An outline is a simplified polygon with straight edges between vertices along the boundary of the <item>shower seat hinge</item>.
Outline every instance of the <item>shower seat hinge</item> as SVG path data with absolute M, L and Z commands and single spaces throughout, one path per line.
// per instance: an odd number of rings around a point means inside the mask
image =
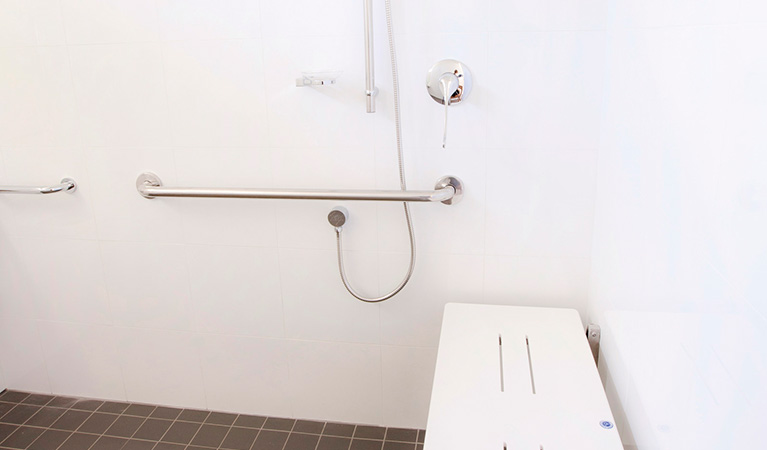
M 591 349 L 595 362 L 598 366 L 599 351 L 601 335 L 601 330 L 600 326 L 592 323 L 588 325 L 586 329 L 586 333 L 589 345 Z

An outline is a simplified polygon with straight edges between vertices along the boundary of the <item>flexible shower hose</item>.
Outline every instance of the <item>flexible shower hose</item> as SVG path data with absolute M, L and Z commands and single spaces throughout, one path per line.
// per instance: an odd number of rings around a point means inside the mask
M 337 247 L 339 271 L 344 286 L 351 295 L 362 302 L 373 303 L 383 302 L 397 295 L 407 284 L 411 278 L 414 270 L 416 254 L 414 228 L 408 203 L 403 201 L 403 206 L 409 235 L 410 247 L 410 262 L 408 270 L 404 278 L 396 288 L 384 296 L 373 298 L 366 298 L 357 293 L 349 283 L 344 269 L 342 243 L 341 228 L 336 228 Z M 401 122 L 400 99 L 398 69 L 393 27 L 391 0 L 385 0 L 387 29 L 393 81 L 394 113 L 400 184 L 401 190 L 406 190 L 406 183 L 404 167 Z

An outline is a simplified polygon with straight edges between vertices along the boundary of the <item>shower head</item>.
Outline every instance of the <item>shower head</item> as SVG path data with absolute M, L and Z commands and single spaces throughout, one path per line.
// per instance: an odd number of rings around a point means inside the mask
M 348 211 L 343 207 L 338 206 L 332 209 L 328 215 L 328 219 L 329 223 L 339 231 L 341 229 L 348 219 Z

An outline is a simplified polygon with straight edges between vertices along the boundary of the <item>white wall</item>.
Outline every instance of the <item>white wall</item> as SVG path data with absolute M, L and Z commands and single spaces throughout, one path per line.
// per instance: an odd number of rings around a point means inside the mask
M 603 326 L 603 352 L 600 364 L 626 448 L 650 450 L 764 448 L 763 424 L 767 413 L 767 276 L 767 131 L 767 9 L 762 2 L 743 1 L 681 2 L 617 0 L 610 3 L 606 89 L 594 240 L 590 317 Z
M 169 185 L 344 188 L 398 188 L 383 4 L 376 0 L 378 114 L 364 113 L 362 2 L 355 0 L 35 0 L 0 1 L 0 183 L 47 184 L 71 175 L 81 186 L 75 195 L 0 198 L 0 361 L 10 388 L 255 413 L 408 426 L 424 426 L 443 304 L 453 301 L 575 307 L 585 314 L 588 290 L 602 87 L 606 0 L 533 2 L 499 0 L 394 2 L 400 61 L 407 168 L 410 188 L 431 188 L 440 175 L 455 174 L 466 182 L 466 196 L 459 206 L 414 205 L 419 255 L 414 280 L 398 297 L 381 305 L 362 305 L 345 293 L 337 273 L 333 231 L 324 218 L 334 203 L 173 199 L 145 200 L 134 191 L 137 174 L 151 169 Z M 373 296 L 398 284 L 407 264 L 407 239 L 400 205 L 347 204 L 352 216 L 345 230 L 348 270 L 355 286 Z M 453 110 L 447 150 L 440 149 L 442 109 L 427 96 L 423 80 L 430 65 L 442 58 L 459 58 L 472 68 L 476 85 L 468 103 Z M 337 87 L 298 90 L 293 84 L 302 71 L 343 70 Z

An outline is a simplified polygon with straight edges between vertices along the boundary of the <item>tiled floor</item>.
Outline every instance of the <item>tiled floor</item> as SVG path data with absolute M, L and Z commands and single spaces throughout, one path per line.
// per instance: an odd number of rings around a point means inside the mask
M 424 430 L 375 427 L 371 426 L 242 415 L 148 405 L 33 394 L 15 391 L 5 391 L 0 396 L 0 449 L 61 450 L 208 450 L 216 449 L 237 450 L 422 450 Z

